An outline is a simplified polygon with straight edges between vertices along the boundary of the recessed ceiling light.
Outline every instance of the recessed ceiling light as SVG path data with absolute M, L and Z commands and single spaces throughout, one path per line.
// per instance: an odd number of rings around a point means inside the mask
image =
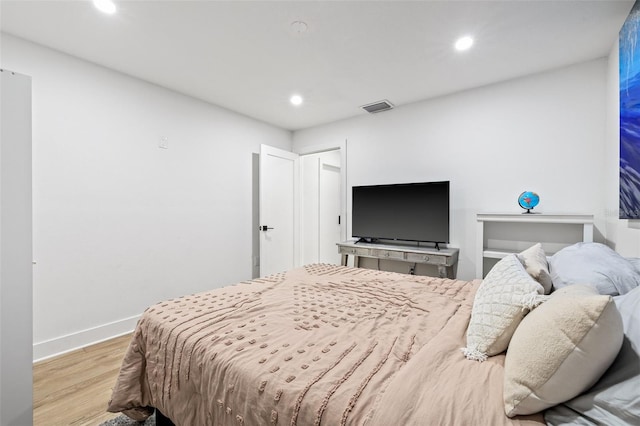
M 114 14 L 116 11 L 116 7 L 115 3 L 111 0 L 93 0 L 93 3 L 96 8 L 102 12 L 106 14 Z
M 302 104 L 303 102 L 303 98 L 299 95 L 292 95 L 290 99 L 290 101 L 293 105 L 298 106 Z
M 473 45 L 474 41 L 472 37 L 468 36 L 465 36 L 460 38 L 455 42 L 455 46 L 456 50 L 461 51 L 468 50 Z

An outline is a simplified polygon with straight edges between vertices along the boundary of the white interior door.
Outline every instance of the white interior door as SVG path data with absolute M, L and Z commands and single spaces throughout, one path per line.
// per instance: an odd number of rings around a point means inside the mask
M 319 169 L 321 161 L 318 153 L 309 155 L 301 155 L 300 160 L 301 192 L 300 228 L 301 236 L 301 264 L 309 264 L 319 262 L 318 246 L 319 212 Z
M 0 122 L 0 218 L 0 280 L 0 425 L 33 425 L 32 371 L 33 365 L 33 263 L 32 198 L 32 81 L 31 77 L 4 69 L 0 74 Z
M 342 240 L 341 194 L 341 154 L 340 149 L 320 152 L 300 156 L 301 196 L 300 228 L 301 236 L 301 260 L 303 264 L 322 262 L 338 264 L 340 260 L 336 244 Z
M 298 233 L 298 179 L 299 167 L 297 154 L 261 144 L 260 159 L 260 232 L 260 276 L 266 276 L 271 274 L 288 270 L 298 265 L 297 259 L 299 250 Z
M 341 178 L 339 162 L 339 152 L 334 152 L 332 156 L 328 158 L 321 158 L 319 172 L 319 215 L 318 244 L 319 262 L 324 263 L 340 264 L 341 259 L 336 244 L 341 241 L 341 222 L 344 218 L 341 217 L 341 207 L 340 192 Z

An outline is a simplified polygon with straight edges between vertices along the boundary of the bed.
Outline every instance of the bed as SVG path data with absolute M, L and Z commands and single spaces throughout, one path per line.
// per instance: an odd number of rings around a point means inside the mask
M 391 425 L 545 425 L 543 412 L 506 416 L 503 394 L 506 355 L 504 351 L 479 362 L 467 359 L 461 349 L 467 346 L 467 334 L 481 280 L 467 281 L 410 275 L 323 264 L 315 264 L 259 279 L 159 303 L 148 308 L 139 321 L 124 359 L 108 408 L 112 412 L 122 412 L 136 420 L 144 420 L 155 410 L 177 425 Z

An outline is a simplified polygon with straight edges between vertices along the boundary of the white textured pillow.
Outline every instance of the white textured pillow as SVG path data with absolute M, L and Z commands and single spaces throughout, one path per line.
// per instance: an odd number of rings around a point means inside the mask
M 511 254 L 500 260 L 490 271 L 480 286 L 475 297 L 469 326 L 467 330 L 467 347 L 462 349 L 464 354 L 470 360 L 484 361 L 489 356 L 498 354 L 507 349 L 512 335 L 518 325 L 527 312 L 542 300 L 540 295 L 544 292 L 543 287 L 529 275 L 515 255 Z
M 538 243 L 516 255 L 525 268 L 526 271 L 537 281 L 544 287 L 544 294 L 550 294 L 552 287 L 552 281 L 546 256 L 541 243 Z
M 623 339 L 623 326 L 621 317 L 611 296 L 598 294 L 595 288 L 585 285 L 573 285 L 558 290 L 551 295 L 549 300 L 525 318 L 514 333 L 505 360 L 504 404 L 507 416 L 533 414 L 577 396 L 593 385 L 613 362 L 620 349 Z

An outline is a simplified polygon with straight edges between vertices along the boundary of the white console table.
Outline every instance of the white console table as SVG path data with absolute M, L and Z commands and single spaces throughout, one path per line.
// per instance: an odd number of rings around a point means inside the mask
M 354 256 L 354 266 L 359 268 L 359 258 L 364 257 L 407 262 L 411 263 L 437 265 L 439 277 L 446 278 L 455 278 L 455 269 L 458 259 L 459 249 L 455 248 L 444 248 L 439 250 L 434 248 L 400 245 L 387 244 L 357 243 L 354 241 L 348 241 L 337 243 L 339 252 L 342 256 L 342 265 L 346 267 L 349 255 Z

